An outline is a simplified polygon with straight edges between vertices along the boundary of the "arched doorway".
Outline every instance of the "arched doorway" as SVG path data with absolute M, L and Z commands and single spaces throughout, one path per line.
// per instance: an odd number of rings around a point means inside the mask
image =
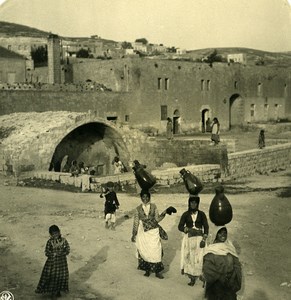
M 178 134 L 181 133 L 181 120 L 180 113 L 178 109 L 177 108 L 174 112 L 173 117 L 173 132 L 174 134 Z
M 229 106 L 230 104 L 229 111 L 229 129 L 243 125 L 244 121 L 244 102 L 242 98 L 239 94 L 235 94 L 230 97 Z
M 208 108 L 201 110 L 201 132 L 210 132 L 211 130 L 211 125 L 210 114 L 210 110 Z

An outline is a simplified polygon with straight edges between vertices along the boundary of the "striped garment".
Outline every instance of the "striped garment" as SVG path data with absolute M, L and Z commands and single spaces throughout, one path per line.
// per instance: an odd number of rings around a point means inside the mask
M 68 255 L 70 251 L 70 247 L 66 239 L 60 236 L 56 239 L 50 238 L 47 242 L 45 250 L 45 254 L 47 257 L 37 288 L 35 292 L 38 293 L 46 293 L 57 294 L 61 291 L 67 292 L 69 291 L 68 284 L 69 274 L 67 260 L 66 255 Z

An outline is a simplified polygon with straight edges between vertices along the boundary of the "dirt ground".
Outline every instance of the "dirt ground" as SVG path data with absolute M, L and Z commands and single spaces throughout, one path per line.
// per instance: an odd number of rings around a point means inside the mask
M 197 282 L 194 287 L 187 286 L 188 279 L 180 274 L 180 255 L 181 233 L 176 229 L 181 215 L 187 208 L 188 195 L 185 188 L 185 193 L 175 193 L 173 188 L 152 194 L 152 201 L 156 203 L 160 211 L 171 205 L 177 207 L 177 213 L 167 217 L 160 223 L 169 234 L 169 241 L 163 241 L 165 272 L 163 281 L 152 276 L 148 278 L 143 276 L 143 272 L 138 270 L 134 244 L 130 242 L 133 210 L 141 202 L 137 194 L 118 193 L 121 206 L 117 213 L 117 223 L 116 232 L 104 228 L 103 209 L 103 199 L 96 193 L 86 193 L 39 188 L 15 186 L 13 182 L 2 177 L 0 183 L 0 291 L 7 290 L 13 293 L 16 299 L 50 299 L 47 297 L 34 294 L 45 260 L 44 249 L 48 236 L 48 227 L 53 224 L 58 224 L 70 244 L 71 250 L 68 260 L 70 275 L 70 293 L 61 298 L 66 299 L 102 299 L 106 300 L 151 299 L 202 299 L 203 293 L 202 282 Z M 239 300 L 284 300 L 291 299 L 291 261 L 290 257 L 291 241 L 291 168 L 284 171 L 251 177 L 246 180 L 225 183 L 226 195 L 232 204 L 234 216 L 232 222 L 228 225 L 229 237 L 238 247 L 243 268 L 243 287 L 239 294 Z M 201 194 L 200 209 L 208 213 L 209 206 L 214 195 L 212 188 L 206 187 Z

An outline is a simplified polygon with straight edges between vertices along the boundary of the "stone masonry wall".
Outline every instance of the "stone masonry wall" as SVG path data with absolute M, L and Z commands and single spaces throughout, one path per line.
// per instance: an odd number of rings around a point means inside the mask
M 228 156 L 228 170 L 230 178 L 240 178 L 256 174 L 258 173 L 261 174 L 267 173 L 272 171 L 276 171 L 290 167 L 291 159 L 291 143 L 284 143 L 286 144 L 275 145 L 262 149 L 249 150 L 230 154 Z

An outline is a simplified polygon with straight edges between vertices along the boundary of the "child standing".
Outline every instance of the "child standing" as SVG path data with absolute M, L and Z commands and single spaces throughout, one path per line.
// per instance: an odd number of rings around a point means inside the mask
M 50 293 L 54 297 L 61 297 L 60 291 L 69 292 L 68 286 L 68 282 L 69 276 L 67 260 L 66 256 L 70 253 L 70 247 L 66 239 L 61 236 L 60 230 L 58 226 L 52 224 L 49 228 L 50 239 L 46 242 L 45 254 L 47 257 L 37 288 L 35 291 L 37 293 Z
M 106 186 L 105 191 L 101 193 L 100 197 L 103 198 L 105 195 L 105 205 L 104 209 L 105 219 L 105 228 L 109 229 L 111 227 L 112 230 L 115 230 L 116 216 L 116 209 L 118 209 L 120 204 L 119 203 L 116 193 L 114 190 L 114 183 L 112 182 L 107 182 Z

